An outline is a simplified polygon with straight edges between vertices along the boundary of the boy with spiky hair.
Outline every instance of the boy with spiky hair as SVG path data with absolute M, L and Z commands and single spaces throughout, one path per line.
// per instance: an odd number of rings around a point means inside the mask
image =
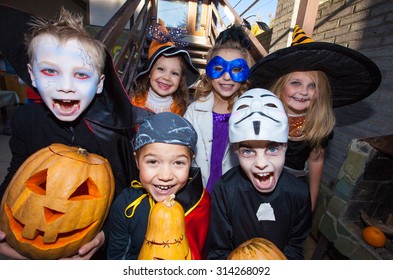
M 39 150 L 52 144 L 57 143 L 84 148 L 90 153 L 101 155 L 109 161 L 115 178 L 116 194 L 120 193 L 122 188 L 130 185 L 132 179 L 137 177 L 137 171 L 133 157 L 133 151 L 130 142 L 133 137 L 134 127 L 138 120 L 134 117 L 138 114 L 142 118 L 148 114 L 145 110 L 133 107 L 115 71 L 111 57 L 101 42 L 92 37 L 83 29 L 83 18 L 62 8 L 57 19 L 51 20 L 40 18 L 8 6 L 0 5 L 0 32 L 3 37 L 0 43 L 0 50 L 26 84 L 36 90 L 43 102 L 34 102 L 18 108 L 11 121 L 12 133 L 10 140 L 10 146 L 12 157 L 8 172 L 0 188 L 0 199 L 15 173 L 27 158 Z M 89 259 L 104 243 L 105 237 L 102 230 L 92 241 L 84 245 L 73 258 Z M 22 258 L 19 254 L 4 241 L 0 241 L 0 252 L 12 258 Z M 5 238 L 4 233 L 0 231 L 0 240 Z M 12 22 L 12 27 L 8 26 Z

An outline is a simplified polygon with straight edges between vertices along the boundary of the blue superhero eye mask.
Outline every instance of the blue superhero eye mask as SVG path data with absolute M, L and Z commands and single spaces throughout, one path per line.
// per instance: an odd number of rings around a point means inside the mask
M 245 59 L 240 58 L 229 61 L 227 61 L 220 56 L 216 56 L 210 60 L 206 67 L 206 72 L 208 76 L 212 79 L 216 79 L 221 77 L 225 72 L 228 72 L 232 80 L 239 83 L 243 82 L 249 78 L 250 74 L 250 70 Z

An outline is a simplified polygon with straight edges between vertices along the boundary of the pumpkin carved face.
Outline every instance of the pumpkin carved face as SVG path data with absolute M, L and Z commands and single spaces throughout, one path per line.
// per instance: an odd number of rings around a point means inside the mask
M 163 201 L 155 204 L 150 212 L 147 230 L 145 239 L 138 257 L 139 260 L 191 260 L 191 253 L 188 241 L 186 236 L 184 211 L 182 207 L 178 202 L 174 200 L 175 196 L 173 193 Z
M 100 230 L 108 213 L 114 194 L 114 180 L 111 168 L 107 160 L 97 155 L 88 153 L 84 150 L 76 147 L 71 147 L 60 144 L 53 144 L 48 147 L 41 149 L 27 159 L 19 169 L 8 186 L 1 203 L 1 228 L 6 234 L 7 242 L 21 254 L 27 257 L 35 259 L 56 259 L 73 255 L 84 244 L 90 241 Z
M 231 252 L 227 259 L 230 260 L 286 260 L 286 257 L 275 244 L 268 240 L 263 238 L 254 238 L 244 242 L 241 244 Z

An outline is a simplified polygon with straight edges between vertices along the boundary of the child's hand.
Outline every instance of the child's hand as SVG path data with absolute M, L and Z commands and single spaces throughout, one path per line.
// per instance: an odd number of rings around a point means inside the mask
M 78 254 L 75 255 L 68 258 L 64 258 L 64 259 L 77 260 L 86 260 L 91 259 L 94 253 L 98 251 L 103 245 L 105 240 L 105 235 L 103 231 L 100 231 L 90 242 L 84 245 L 79 249 Z
M 27 258 L 21 255 L 13 248 L 6 242 L 5 237 L 6 237 L 5 233 L 0 230 L 0 254 L 5 256 L 11 259 L 27 259 Z

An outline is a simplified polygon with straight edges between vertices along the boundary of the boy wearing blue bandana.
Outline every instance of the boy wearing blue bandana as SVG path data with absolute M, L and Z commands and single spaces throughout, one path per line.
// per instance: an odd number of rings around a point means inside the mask
M 139 126 L 135 139 L 134 147 L 137 166 L 140 172 L 140 182 L 133 181 L 132 186 L 126 189 L 117 197 L 112 206 L 109 216 L 109 235 L 107 253 L 108 259 L 137 259 L 146 234 L 149 215 L 152 205 L 157 202 L 162 201 L 171 194 L 176 194 L 175 198 L 183 207 L 185 213 L 186 233 L 193 259 L 202 259 L 202 253 L 206 237 L 209 220 L 210 206 L 210 196 L 203 187 L 199 168 L 192 168 L 191 164 L 195 151 L 197 139 L 197 135 L 192 125 L 185 119 L 173 113 L 164 112 L 147 117 Z
M 308 188 L 304 181 L 293 176 L 284 169 L 284 164 L 288 138 L 288 119 L 281 101 L 271 92 L 257 87 L 246 92 L 234 103 L 232 114 L 229 120 L 229 138 L 238 156 L 240 165 L 233 168 L 223 175 L 216 183 L 211 194 L 212 203 L 208 236 L 205 249 L 207 259 L 227 259 L 228 255 L 243 242 L 256 237 L 260 237 L 270 240 L 283 252 L 288 259 L 304 259 L 303 252 L 303 242 L 307 237 L 311 228 L 311 201 Z
M 228 140 L 228 121 L 233 104 L 237 98 L 249 88 L 250 84 L 248 79 L 250 74 L 250 70 L 252 58 L 247 49 L 249 46 L 249 41 L 245 35 L 242 27 L 235 25 L 220 33 L 213 48 L 208 52 L 207 61 L 206 73 L 202 75 L 202 79 L 195 91 L 195 101 L 189 105 L 184 117 L 192 123 L 198 134 L 197 150 L 193 165 L 202 169 L 203 184 L 210 193 L 213 185 L 220 176 L 234 166 L 238 164 L 237 158 L 230 146 Z

